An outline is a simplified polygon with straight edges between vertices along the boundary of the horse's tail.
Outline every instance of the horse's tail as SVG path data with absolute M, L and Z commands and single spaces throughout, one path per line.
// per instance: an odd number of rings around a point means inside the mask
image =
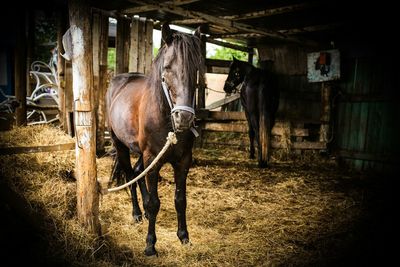
M 258 162 L 259 167 L 267 167 L 269 159 L 270 153 L 270 136 L 271 131 L 269 115 L 268 114 L 264 112 L 260 112 L 259 121 L 259 150 L 260 148 Z
M 272 126 L 271 115 L 270 110 L 268 106 L 267 100 L 264 94 L 268 93 L 261 89 L 259 92 L 259 120 L 259 142 L 258 163 L 259 167 L 267 167 L 270 158 L 271 142 L 270 143 Z

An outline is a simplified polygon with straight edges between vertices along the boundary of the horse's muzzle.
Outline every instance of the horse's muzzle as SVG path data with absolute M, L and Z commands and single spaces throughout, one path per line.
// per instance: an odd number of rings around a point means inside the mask
M 175 130 L 178 132 L 183 132 L 181 131 L 187 130 L 193 125 L 194 115 L 193 113 L 183 110 L 178 110 L 172 113 L 173 122 L 175 126 Z
M 234 89 L 234 84 L 230 82 L 226 82 L 223 89 L 226 93 L 232 93 L 232 92 Z

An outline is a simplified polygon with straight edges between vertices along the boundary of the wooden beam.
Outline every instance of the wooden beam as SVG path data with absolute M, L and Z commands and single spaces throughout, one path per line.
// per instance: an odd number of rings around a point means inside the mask
M 240 98 L 240 94 L 238 93 L 231 95 L 213 103 L 207 106 L 206 105 L 206 109 L 212 110 L 213 109 L 220 107 L 223 105 L 227 104 L 236 100 Z
M 56 105 L 41 105 L 31 104 L 27 103 L 26 107 L 30 109 L 41 110 L 41 111 L 48 110 L 57 110 L 60 108 Z
M 88 0 L 69 0 L 69 11 L 70 27 L 72 39 L 72 54 L 73 86 L 75 110 L 76 152 L 76 171 L 77 185 L 76 189 L 77 195 L 77 213 L 79 222 L 90 231 L 95 234 L 101 235 L 101 229 L 99 219 L 99 196 L 97 188 L 97 184 L 95 126 L 95 120 L 93 98 L 93 75 L 92 62 L 93 60 L 91 38 L 91 10 L 89 6 Z
M 209 131 L 222 132 L 230 132 L 247 133 L 248 131 L 248 126 L 247 122 L 232 122 L 228 123 L 226 122 L 222 123 L 218 122 L 206 122 L 204 125 L 203 130 Z M 309 135 L 308 129 L 296 128 L 292 129 L 291 130 L 290 136 L 301 137 L 305 137 Z M 285 129 L 277 125 L 273 127 L 272 131 L 272 135 L 279 136 L 281 136 L 285 134 Z
M 334 29 L 342 25 L 341 23 L 331 23 L 333 24 L 316 25 L 299 28 L 288 29 L 284 30 L 277 30 L 280 32 L 284 34 L 290 35 L 297 34 L 312 32 L 323 31 L 327 30 Z
M 211 43 L 216 45 L 233 49 L 241 51 L 248 53 L 251 49 L 247 47 L 235 44 L 234 44 L 227 42 L 217 40 L 208 37 L 206 40 L 206 42 Z
M 234 122 L 228 123 L 207 122 L 206 122 L 204 125 L 203 130 L 209 131 L 222 132 L 231 132 L 246 133 L 248 132 L 248 128 L 247 124 Z
M 218 38 L 224 39 L 247 38 L 253 38 L 262 37 L 263 35 L 256 33 L 236 32 L 238 33 L 230 33 L 218 34 L 214 34 L 210 35 L 210 38 Z
M 222 111 L 210 111 L 208 117 L 210 119 L 219 121 L 234 120 L 239 120 L 246 121 L 246 117 L 244 112 L 236 111 L 226 111 L 228 112 Z
M 65 143 L 67 144 L 62 144 L 43 146 L 23 147 L 10 147 L 0 148 L 0 155 L 23 154 L 33 153 L 48 152 L 62 151 L 69 150 L 74 150 L 75 148 L 75 143 Z
M 289 13 L 296 11 L 302 10 L 321 5 L 321 2 L 315 1 L 317 2 L 307 2 L 291 5 L 274 8 L 270 8 L 242 14 L 227 16 L 222 16 L 221 18 L 232 20 L 241 20 L 252 19 L 256 18 L 273 16 L 275 15 Z
M 286 6 L 261 10 L 254 11 L 252 12 L 235 15 L 227 16 L 221 16 L 220 18 L 234 21 L 252 19 L 256 18 L 272 16 L 280 14 L 290 13 L 296 11 L 302 10 L 316 6 L 321 4 L 318 2 L 314 2 L 312 3 L 302 3 Z M 200 24 L 207 23 L 207 21 L 203 19 L 185 19 L 183 20 L 177 20 L 171 21 L 171 24 L 181 24 L 185 25 L 196 24 Z
M 326 143 L 324 142 L 313 142 L 305 141 L 303 142 L 293 142 L 290 147 L 290 149 L 295 149 L 306 150 L 310 149 L 311 150 L 322 150 L 326 149 Z M 272 148 L 286 148 L 285 145 L 278 142 L 272 141 L 271 144 Z
M 145 6 L 141 6 L 130 8 L 125 9 L 121 11 L 123 13 L 136 15 L 141 13 L 153 11 L 158 10 L 152 5 L 143 5 Z M 168 5 L 179 6 L 189 4 L 200 1 L 201 0 L 176 0 L 172 1 L 169 1 L 163 2 Z M 136 3 L 134 1 L 130 1 L 128 2 L 132 2 Z
M 159 3 L 156 1 L 149 0 L 145 1 L 137 0 L 129 0 L 132 2 L 143 5 L 153 5 L 157 9 L 167 12 L 175 14 L 188 18 L 204 19 L 208 23 L 210 23 L 222 26 L 231 31 L 241 31 L 261 34 L 261 35 L 269 37 L 276 39 L 292 42 L 300 43 L 306 45 L 316 45 L 316 43 L 314 42 L 303 40 L 297 39 L 299 38 L 285 36 L 285 35 L 278 32 L 259 27 L 257 27 L 227 19 L 221 18 L 204 13 L 196 11 L 192 11 L 176 6 L 169 5 L 164 3 Z
M 170 22 L 171 24 L 180 25 L 186 25 L 199 24 L 203 24 L 208 22 L 203 19 L 185 19 L 181 20 L 174 20 Z

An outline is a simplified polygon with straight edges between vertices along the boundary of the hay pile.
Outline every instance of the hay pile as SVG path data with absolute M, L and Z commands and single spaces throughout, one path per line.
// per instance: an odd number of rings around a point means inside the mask
M 146 258 L 143 253 L 147 231 L 147 220 L 140 224 L 133 224 L 130 197 L 128 191 L 121 191 L 103 196 L 100 201 L 100 217 L 104 237 L 98 238 L 90 235 L 77 224 L 75 205 L 75 181 L 68 175 L 74 167 L 74 151 L 5 156 L 0 156 L 1 175 L 12 189 L 19 193 L 44 220 L 43 238 L 47 241 L 45 262 L 60 262 L 67 266 L 289 266 L 329 265 L 333 262 L 340 264 L 344 253 L 358 242 L 361 234 L 353 229 L 368 216 L 366 196 L 368 186 L 359 176 L 338 170 L 335 164 L 329 161 L 295 162 L 273 162 L 269 169 L 257 169 L 255 160 L 247 160 L 247 152 L 221 148 L 217 149 L 194 149 L 194 165 L 190 171 L 187 184 L 188 200 L 187 215 L 191 246 L 182 246 L 176 236 L 177 224 L 173 198 L 174 186 L 171 166 L 167 165 L 160 171 L 163 178 L 159 186 L 161 206 L 156 225 L 158 258 Z M 1 145 L 39 145 L 70 142 L 70 138 L 50 126 L 31 126 L 0 134 Z M 112 160 L 109 156 L 97 160 L 98 177 L 108 177 L 111 170 Z

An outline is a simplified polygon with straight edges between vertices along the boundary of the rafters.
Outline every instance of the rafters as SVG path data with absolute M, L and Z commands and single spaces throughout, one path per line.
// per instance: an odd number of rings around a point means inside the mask
M 153 11 L 157 10 L 158 8 L 153 5 L 144 5 L 140 6 L 132 8 L 128 8 L 124 10 L 122 10 L 122 13 L 133 14 L 138 14 L 146 12 Z M 171 0 L 173 1 L 168 1 L 164 2 L 164 4 L 176 6 L 179 6 L 189 4 L 200 1 L 201 0 Z M 129 1 L 134 3 L 136 2 L 134 1 Z
M 159 3 L 155 1 L 149 0 L 145 1 L 139 0 L 130 0 L 130 1 L 141 5 L 148 6 L 152 6 L 157 9 L 182 16 L 186 18 L 198 19 L 202 19 L 209 23 L 214 24 L 225 27 L 228 30 L 234 32 L 241 31 L 260 34 L 260 35 L 270 37 L 276 39 L 305 44 L 312 45 L 316 44 L 312 42 L 307 42 L 294 37 L 289 37 L 284 34 L 274 31 L 259 27 L 252 26 L 247 24 L 234 21 L 214 16 L 200 12 L 188 10 L 172 4 L 163 3 Z

